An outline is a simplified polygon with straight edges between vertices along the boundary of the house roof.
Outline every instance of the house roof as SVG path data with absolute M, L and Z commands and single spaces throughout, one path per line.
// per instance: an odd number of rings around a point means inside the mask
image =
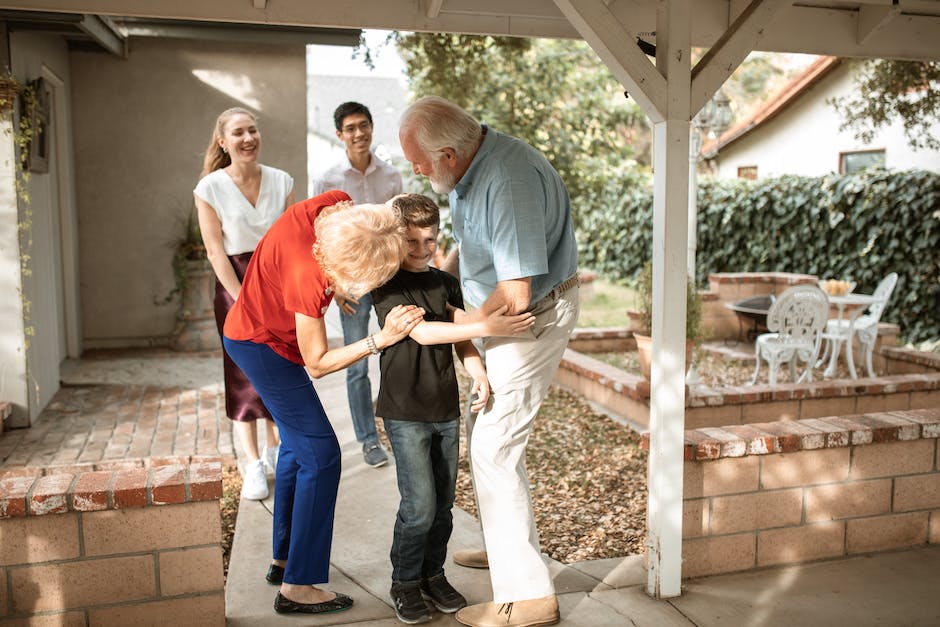
M 721 149 L 735 142 L 757 128 L 771 120 L 797 101 L 801 96 L 838 66 L 841 62 L 841 58 L 830 56 L 821 56 L 813 62 L 803 71 L 746 118 L 731 127 L 715 140 L 708 141 L 702 146 L 701 155 L 707 159 L 714 158 Z

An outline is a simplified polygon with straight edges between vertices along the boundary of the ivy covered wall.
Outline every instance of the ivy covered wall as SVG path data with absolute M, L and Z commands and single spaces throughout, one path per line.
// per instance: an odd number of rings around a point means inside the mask
M 714 272 L 782 271 L 814 274 L 824 278 L 846 278 L 858 282 L 857 292 L 871 293 L 884 274 L 897 271 L 900 280 L 882 320 L 900 323 L 903 337 L 910 342 L 940 338 L 940 174 L 919 170 L 894 172 L 874 168 L 855 174 L 814 177 L 787 176 L 753 181 L 740 180 L 703 182 L 698 189 L 699 221 L 697 263 L 699 282 Z M 612 279 L 633 280 L 652 253 L 652 190 L 631 185 L 609 185 L 602 196 L 579 206 L 578 225 L 582 267 L 591 268 Z

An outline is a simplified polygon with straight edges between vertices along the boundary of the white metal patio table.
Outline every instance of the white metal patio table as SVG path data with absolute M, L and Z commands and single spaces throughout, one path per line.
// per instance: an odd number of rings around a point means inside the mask
M 876 299 L 874 295 L 849 293 L 842 295 L 828 295 L 829 302 L 837 308 L 839 321 L 847 314 L 849 323 L 847 334 L 841 338 L 827 337 L 833 344 L 829 361 L 826 369 L 823 374 L 826 378 L 834 376 L 842 342 L 846 343 L 846 362 L 851 378 L 858 379 L 854 364 L 853 352 L 854 326 L 857 319 Z

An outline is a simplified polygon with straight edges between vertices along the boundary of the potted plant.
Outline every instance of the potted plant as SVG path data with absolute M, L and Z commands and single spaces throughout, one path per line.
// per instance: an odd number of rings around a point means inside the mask
M 651 374 L 652 342 L 651 334 L 652 326 L 652 262 L 646 262 L 638 278 L 636 291 L 639 299 L 639 307 L 631 318 L 631 323 L 636 325 L 636 329 L 631 329 L 636 340 L 639 359 L 644 377 L 649 381 Z M 694 349 L 704 337 L 704 331 L 702 323 L 702 299 L 693 281 L 688 280 L 686 287 L 687 308 L 686 317 L 686 371 L 690 366 Z
M 0 73 L 0 116 L 5 115 L 12 110 L 18 95 L 22 91 L 22 86 L 7 68 L 0 72 Z
M 214 290 L 215 276 L 207 257 L 194 207 L 190 207 L 184 222 L 183 236 L 175 243 L 173 262 L 173 268 L 176 285 L 168 300 L 179 294 L 180 300 L 180 308 L 177 315 L 177 323 L 169 343 L 174 350 L 185 351 L 213 350 L 220 347 L 214 312 Z

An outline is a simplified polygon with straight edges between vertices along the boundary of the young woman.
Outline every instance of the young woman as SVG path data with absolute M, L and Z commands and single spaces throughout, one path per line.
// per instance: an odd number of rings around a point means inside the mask
M 205 156 L 201 178 L 194 191 L 200 229 L 209 260 L 216 275 L 215 314 L 220 336 L 228 312 L 238 297 L 248 263 L 258 243 L 267 230 L 293 201 L 293 178 L 285 172 L 259 163 L 261 136 L 257 120 L 251 112 L 241 108 L 232 108 L 221 113 L 217 118 Z M 274 420 L 250 382 L 223 349 L 226 414 L 232 420 L 247 457 L 243 478 L 242 499 L 264 500 L 269 494 L 267 474 L 275 472 L 279 440 Z M 260 456 L 256 423 L 262 419 L 266 429 L 265 448 Z

